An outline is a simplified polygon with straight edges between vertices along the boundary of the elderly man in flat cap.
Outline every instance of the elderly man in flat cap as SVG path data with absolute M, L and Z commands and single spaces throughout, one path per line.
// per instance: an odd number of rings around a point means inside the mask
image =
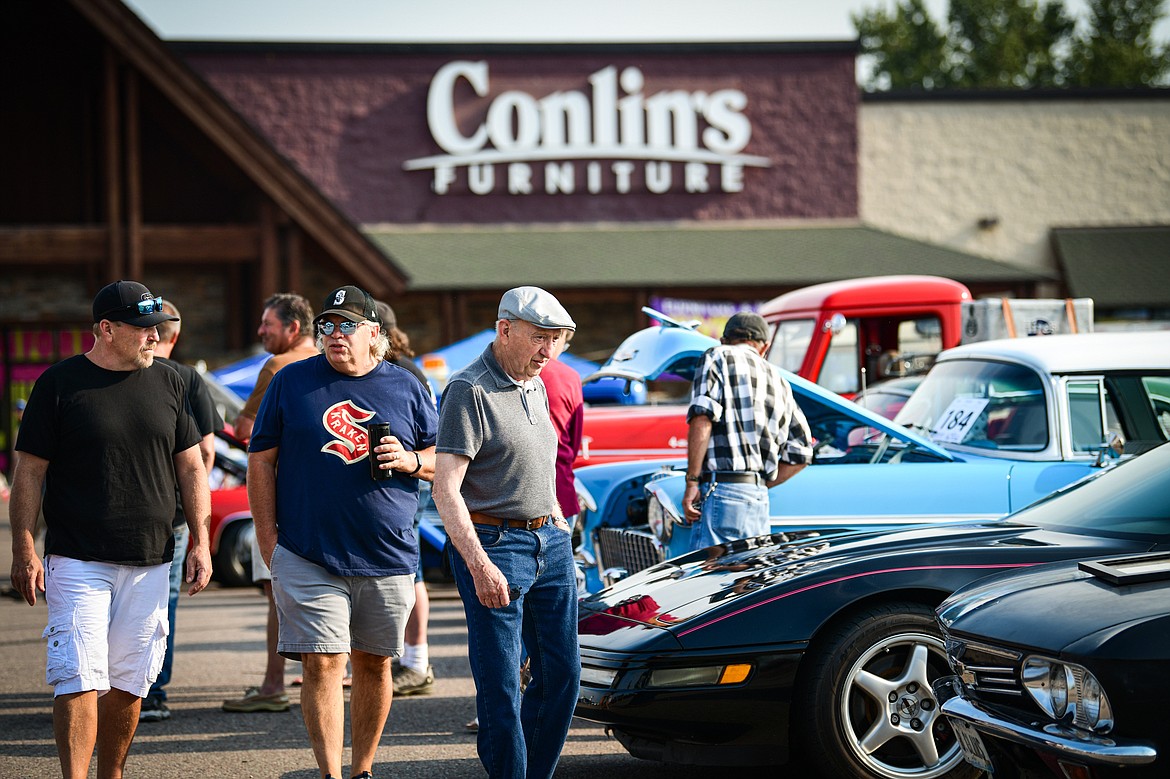
M 519 287 L 504 293 L 499 307 L 495 339 L 472 364 L 452 376 L 444 391 L 439 423 L 434 498 L 454 549 L 452 565 L 467 617 L 469 659 L 477 689 L 478 751 L 482 763 L 492 778 L 552 777 L 566 738 L 578 691 L 579 669 L 576 588 L 569 528 L 562 515 L 554 488 L 558 438 L 540 374 L 575 323 L 553 295 L 537 287 Z M 532 678 L 524 694 L 519 694 L 522 642 L 532 660 Z

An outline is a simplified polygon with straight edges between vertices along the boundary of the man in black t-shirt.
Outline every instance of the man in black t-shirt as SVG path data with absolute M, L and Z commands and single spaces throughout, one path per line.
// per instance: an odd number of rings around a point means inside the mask
M 95 346 L 88 352 L 53 365 L 35 382 L 19 432 L 10 513 L 13 538 L 12 585 L 33 606 L 39 591 L 44 592 L 48 608 L 46 680 L 54 687 L 54 731 L 64 776 L 85 776 L 97 745 L 99 776 L 121 775 L 136 728 L 140 706 L 161 666 L 167 633 L 167 579 L 174 550 L 171 526 L 179 490 L 193 540 L 186 562 L 186 579 L 192 596 L 207 586 L 211 570 L 208 536 L 210 504 L 206 473 L 199 452 L 200 436 L 185 406 L 183 382 L 175 371 L 153 363 L 158 324 L 172 317 L 162 312 L 162 301 L 138 282 L 117 281 L 100 290 L 93 302 Z M 32 534 L 42 499 L 47 529 L 44 564 L 37 558 Z
M 224 428 L 224 422 L 200 373 L 193 367 L 170 359 L 181 332 L 181 313 L 170 300 L 162 300 L 162 311 L 174 317 L 176 321 L 164 321 L 157 326 L 160 340 L 155 348 L 155 361 L 173 369 L 178 372 L 183 382 L 188 413 L 192 416 L 201 435 L 200 452 L 206 470 L 210 474 L 215 458 L 214 434 Z M 171 712 L 166 703 L 167 697 L 166 686 L 171 679 L 176 635 L 176 613 L 183 576 L 183 562 L 189 541 L 189 533 L 184 512 L 179 504 L 172 525 L 175 551 L 170 572 L 168 610 L 169 633 L 162 667 L 142 705 L 139 717 L 139 722 L 156 722 L 171 718 Z

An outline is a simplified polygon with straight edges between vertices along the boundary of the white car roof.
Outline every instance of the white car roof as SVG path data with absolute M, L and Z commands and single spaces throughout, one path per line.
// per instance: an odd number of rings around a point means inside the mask
M 940 353 L 937 362 L 961 359 L 1005 359 L 1034 366 L 1038 371 L 1050 374 L 1088 373 L 1103 371 L 1158 369 L 1170 369 L 1170 331 L 1129 331 L 1024 337 L 980 342 L 958 346 Z

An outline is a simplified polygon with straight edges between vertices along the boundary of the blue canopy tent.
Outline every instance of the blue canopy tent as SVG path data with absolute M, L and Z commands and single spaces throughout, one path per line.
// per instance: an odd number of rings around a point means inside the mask
M 416 357 L 415 361 L 429 378 L 438 395 L 451 374 L 470 363 L 484 350 L 494 337 L 494 330 L 486 329 L 480 332 L 435 351 Z M 633 381 L 628 390 L 625 381 L 607 378 L 585 384 L 583 388 L 585 402 L 593 404 L 639 404 L 645 402 L 645 384 Z M 244 400 L 249 396 L 263 365 L 271 355 L 262 352 L 210 372 L 225 386 Z M 584 377 L 599 371 L 599 364 L 578 357 L 566 351 L 559 359 Z
M 485 349 L 495 336 L 495 329 L 487 329 L 435 351 L 416 357 L 416 362 L 440 392 L 450 375 L 469 364 Z M 583 385 L 584 401 L 593 404 L 636 404 L 645 402 L 645 385 L 641 382 L 632 382 L 628 392 L 624 380 L 605 378 Z M 565 352 L 557 359 L 577 371 L 583 378 L 597 372 L 600 366 L 596 363 Z

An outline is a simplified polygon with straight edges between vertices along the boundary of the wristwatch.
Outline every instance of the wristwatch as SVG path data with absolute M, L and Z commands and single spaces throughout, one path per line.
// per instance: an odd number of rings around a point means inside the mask
M 693 476 L 688 473 L 685 477 L 687 482 L 693 482 L 697 483 L 701 481 L 701 476 Z

